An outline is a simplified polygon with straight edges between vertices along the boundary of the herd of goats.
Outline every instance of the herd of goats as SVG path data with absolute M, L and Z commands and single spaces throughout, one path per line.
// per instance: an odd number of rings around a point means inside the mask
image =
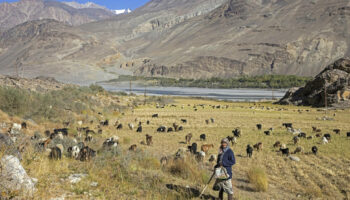
M 61 144 L 56 141 L 62 141 L 68 137 L 70 129 L 68 127 L 71 123 L 64 123 L 65 128 L 54 129 L 53 131 L 45 130 L 45 136 L 41 136 L 40 134 L 35 134 L 31 139 L 41 150 L 46 151 L 51 159 L 60 160 L 65 152 L 70 157 L 82 161 L 88 161 L 97 155 L 97 151 L 89 147 L 88 144 L 94 140 L 94 135 L 98 134 L 102 134 L 104 128 L 110 126 L 109 120 L 104 120 L 99 122 L 96 129 L 92 130 L 88 127 L 83 127 L 83 121 L 77 121 L 77 137 L 71 140 L 70 146 Z M 201 145 L 200 152 L 197 148 L 197 143 L 191 143 L 193 135 L 190 133 L 185 136 L 186 144 L 191 145 L 186 148 L 180 148 L 172 158 L 182 158 L 188 153 L 193 154 L 199 162 L 204 160 L 210 149 L 215 146 L 212 144 L 205 144 Z M 314 134 L 307 136 L 307 134 L 299 130 L 294 128 L 292 123 L 285 123 L 281 124 L 286 128 L 287 131 L 293 134 L 292 140 L 296 146 L 301 139 L 310 140 L 315 137 L 320 138 L 321 144 L 326 144 L 331 140 L 332 136 L 330 133 L 321 134 L 322 130 L 316 127 L 312 127 Z M 292 152 L 293 154 L 305 152 L 303 148 L 299 146 L 294 151 L 290 151 L 286 144 L 282 144 L 280 141 L 276 141 L 273 146 L 281 152 L 282 156 L 289 156 Z M 176 123 L 173 123 L 171 127 L 159 126 L 155 132 L 162 133 L 180 132 L 184 130 L 183 126 Z M 119 147 L 119 136 L 114 136 L 104 140 L 102 148 L 108 150 Z M 246 150 L 247 156 L 248 158 L 252 157 L 254 151 L 262 151 L 264 143 L 260 142 L 253 145 L 247 145 Z M 232 131 L 232 135 L 226 137 L 234 146 L 237 142 L 238 138 L 242 137 L 242 130 L 238 127 Z M 151 121 L 142 122 L 136 118 L 134 123 L 138 124 L 136 129 L 132 123 L 129 123 L 127 128 L 131 130 L 136 130 L 137 133 L 143 133 L 143 123 L 150 125 Z M 14 123 L 9 130 L 9 133 L 21 130 L 22 129 L 27 129 L 27 124 L 24 122 L 21 124 Z M 263 132 L 267 137 L 273 134 L 273 128 L 263 131 L 263 124 L 256 124 L 256 129 Z M 145 137 L 146 141 L 141 141 L 140 144 L 150 146 L 153 144 L 152 136 L 146 133 Z M 117 130 L 123 129 L 123 124 L 118 121 L 116 121 L 113 126 Z M 167 163 L 170 158 L 171 157 L 167 156 L 160 159 L 160 163 L 163 165 Z M 212 163 L 216 161 L 216 155 L 213 154 L 209 156 L 208 162 Z M 212 118 L 205 120 L 206 125 L 215 123 L 215 119 Z M 138 147 L 135 143 L 129 147 L 129 151 L 136 151 Z M 317 146 L 313 146 L 310 151 L 317 156 L 318 149 Z M 206 141 L 206 134 L 201 134 L 199 139 L 202 141 Z M 228 106 L 212 106 L 213 109 L 228 108 Z M 340 134 L 342 130 L 338 129 L 333 129 L 334 134 Z M 187 119 L 180 119 L 180 123 L 185 124 L 187 123 Z M 159 114 L 152 114 L 150 118 L 158 118 Z M 94 125 L 94 121 L 89 121 L 90 125 Z M 347 132 L 347 137 L 350 138 L 350 132 Z

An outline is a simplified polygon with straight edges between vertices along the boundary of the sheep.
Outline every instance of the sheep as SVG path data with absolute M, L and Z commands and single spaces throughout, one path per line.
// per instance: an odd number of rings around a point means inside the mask
M 190 133 L 186 135 L 185 138 L 187 144 L 190 144 L 191 140 L 193 136 L 192 137 L 192 133 Z
M 61 149 L 56 146 L 56 147 L 51 148 L 51 152 L 50 153 L 49 158 L 55 160 L 61 160 L 62 158 L 62 153 Z
M 280 148 L 281 146 L 281 145 L 280 141 L 276 141 L 273 146 L 275 148 Z
M 202 151 L 198 152 L 196 155 L 196 159 L 198 162 L 202 162 L 204 159 L 206 155 L 206 153 Z
M 313 154 L 316 155 L 317 155 L 318 149 L 316 146 L 313 146 L 312 149 L 311 149 Z
M 69 147 L 67 150 L 70 156 L 71 157 L 75 159 L 77 159 L 79 155 L 80 150 L 78 146 L 72 146 L 74 147 Z
M 254 145 L 253 146 L 257 151 L 261 151 L 263 148 L 263 146 L 262 142 L 258 142 L 260 143 L 257 143 Z
M 118 124 L 116 128 L 117 130 L 121 130 L 123 127 L 123 125 L 122 124 Z
M 256 124 L 257 129 L 260 130 L 262 129 L 262 124 Z
M 206 134 L 201 134 L 200 137 L 200 141 L 206 141 Z
M 232 146 L 237 143 L 237 141 L 236 137 L 230 136 L 225 137 L 230 141 Z
M 197 143 L 192 143 L 192 145 L 190 146 L 188 146 L 188 148 L 192 154 L 196 154 L 197 152 Z
M 211 154 L 213 155 L 210 155 L 209 160 L 210 163 L 214 163 L 217 159 L 217 156 L 215 154 Z
M 299 141 L 300 140 L 298 136 L 294 136 L 293 139 L 294 144 L 296 145 Z
M 324 144 L 328 144 L 328 141 L 326 137 L 323 137 L 322 140 L 323 145 Z
M 233 133 L 235 137 L 241 137 L 241 133 L 242 133 L 240 128 L 236 128 L 231 132 Z
M 134 129 L 134 125 L 131 123 L 129 123 L 128 126 L 130 130 L 133 130 Z
M 280 148 L 281 153 L 282 151 L 282 157 L 284 155 L 289 156 L 289 148 Z
M 206 152 L 204 153 L 208 153 L 208 152 L 210 148 L 214 148 L 214 145 L 212 144 L 205 144 L 201 146 L 201 151 Z
M 129 147 L 129 151 L 131 151 L 135 152 L 137 150 L 137 146 L 138 145 L 134 144 Z
M 295 154 L 299 153 L 303 153 L 303 148 L 301 147 L 297 147 L 293 153 Z
M 149 146 L 153 144 L 152 136 L 151 136 L 147 134 L 146 135 L 146 144 Z
M 247 157 L 251 158 L 253 153 L 253 147 L 252 149 L 251 145 L 248 144 L 246 149 L 247 155 Z

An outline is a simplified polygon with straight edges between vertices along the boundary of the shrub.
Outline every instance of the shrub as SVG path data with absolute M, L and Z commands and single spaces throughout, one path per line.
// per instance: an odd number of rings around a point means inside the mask
M 250 169 L 247 174 L 249 182 L 255 186 L 256 191 L 262 192 L 266 192 L 268 188 L 268 178 L 265 171 L 263 169 L 255 167 L 255 168 Z

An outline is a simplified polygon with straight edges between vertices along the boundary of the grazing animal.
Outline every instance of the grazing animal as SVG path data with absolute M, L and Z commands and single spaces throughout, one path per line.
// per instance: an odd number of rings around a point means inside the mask
M 160 160 L 160 164 L 163 166 L 165 166 L 168 162 L 168 158 L 165 156 L 163 156 Z
M 289 148 L 280 148 L 281 153 L 282 151 L 282 156 L 285 155 L 285 156 L 289 156 Z
M 205 122 L 208 126 L 209 123 L 209 120 L 205 120 Z
M 293 153 L 295 154 L 300 153 L 304 152 L 303 151 L 303 148 L 301 147 L 297 147 Z
M 289 128 L 293 129 L 291 128 L 293 128 L 293 124 L 291 123 L 284 123 L 281 125 L 288 129 Z
M 333 132 L 337 134 L 340 134 L 340 129 L 333 129 Z
M 253 149 L 254 150 L 251 146 L 251 145 L 248 144 L 246 149 L 247 155 L 250 159 L 251 158 L 253 153 Z
M 134 125 L 131 123 L 129 123 L 128 126 L 130 130 L 133 130 L 134 129 Z
M 262 150 L 263 148 L 263 146 L 262 142 L 260 142 L 254 145 L 253 146 L 258 152 Z
M 92 158 L 96 156 L 96 151 L 95 151 L 89 147 L 88 146 L 84 146 L 81 150 L 79 154 L 78 159 L 81 161 L 88 161 L 92 159 Z
M 350 137 L 350 132 L 347 132 L 347 137 Z
M 306 133 L 305 133 L 302 132 L 298 134 L 298 137 L 301 138 L 306 138 Z
M 167 131 L 168 132 L 173 132 L 173 128 L 171 127 L 169 127 Z
M 119 138 L 118 136 L 114 136 L 114 137 L 109 138 L 104 141 L 103 146 L 104 148 L 113 147 L 117 147 L 119 143 Z
M 138 127 L 136 132 L 141 133 L 142 133 L 142 126 L 140 126 Z
M 134 151 L 134 153 L 137 149 L 137 145 L 135 144 L 134 144 L 129 147 L 129 151 Z
M 263 132 L 266 134 L 264 135 L 270 136 L 271 134 L 272 133 L 268 130 Z
M 316 137 L 321 137 L 321 134 L 316 134 Z
M 21 127 L 23 129 L 27 129 L 27 123 L 26 122 L 22 122 Z
M 206 141 L 206 134 L 201 134 L 200 137 L 200 141 Z
M 179 126 L 178 129 L 178 131 L 183 131 L 183 126 Z
M 63 128 L 61 129 L 54 129 L 54 132 L 56 135 L 60 133 L 64 136 L 68 136 L 68 129 L 67 128 Z
M 258 130 L 261 130 L 262 128 L 262 124 L 257 124 L 256 126 Z
M 214 145 L 212 144 L 205 144 L 201 146 L 201 151 L 205 152 L 207 154 L 210 149 L 210 148 L 214 148 Z
M 316 146 L 313 146 L 311 149 L 313 154 L 316 155 L 317 155 L 318 149 Z
M 317 128 L 318 127 L 314 127 L 313 125 L 312 130 L 313 128 L 313 132 L 319 133 L 323 131 L 322 130 Z
M 147 134 L 146 135 L 146 144 L 149 146 L 153 144 L 152 136 L 151 136 Z
M 93 139 L 92 135 L 88 134 L 86 134 L 85 141 L 86 142 L 91 142 Z
M 181 119 L 182 124 L 183 123 L 187 123 L 187 119 Z
M 176 133 L 178 131 L 179 125 L 178 125 L 175 123 L 173 123 L 173 127 Z
M 275 148 L 280 148 L 281 146 L 281 145 L 280 141 L 276 141 L 273 146 Z
M 192 154 L 196 154 L 197 152 L 197 143 L 192 143 L 192 145 L 190 146 L 188 146 L 188 148 Z
M 109 120 L 104 120 L 106 121 L 101 121 L 100 124 L 102 126 L 108 126 L 109 124 Z
M 148 119 L 146 122 L 147 125 L 150 125 L 150 121 Z
M 61 160 L 62 158 L 62 152 L 60 148 L 56 146 L 56 147 L 51 148 L 50 156 L 49 154 L 50 159 L 57 160 Z
M 160 126 L 157 130 L 157 132 L 165 132 L 166 131 L 166 127 L 164 126 Z
M 324 136 L 327 140 L 331 140 L 331 135 L 329 133 L 325 133 L 327 134 L 324 134 Z
M 241 129 L 239 128 L 237 128 L 233 130 L 232 133 L 233 133 L 235 137 L 241 137 Z
M 153 113 L 152 118 L 158 118 L 160 116 L 158 114 L 154 114 Z
M 325 137 L 322 138 L 322 143 L 324 144 L 328 144 L 328 139 Z
M 309 140 L 313 139 L 313 136 L 308 136 L 307 139 Z
M 67 149 L 68 153 L 70 156 L 71 157 L 75 159 L 77 159 L 79 155 L 80 151 L 80 148 L 77 146 L 72 146 L 74 147 L 70 147 Z
M 217 156 L 214 154 L 212 154 L 209 158 L 209 162 L 212 163 L 213 163 L 217 160 Z
M 215 123 L 215 122 L 214 118 L 210 118 L 211 123 Z
M 237 141 L 236 137 L 230 136 L 225 137 L 230 141 L 232 146 L 237 143 Z
M 300 140 L 298 136 L 294 136 L 293 139 L 294 144 L 297 144 L 299 141 Z
M 196 158 L 197 162 L 202 162 L 204 159 L 206 155 L 206 153 L 202 151 L 201 151 L 196 154 Z
M 98 134 L 102 134 L 103 132 L 103 130 L 102 129 L 98 129 Z
M 79 121 L 77 123 L 80 127 L 81 125 L 82 127 L 83 121 Z
M 63 124 L 66 128 L 67 127 L 70 125 L 70 122 L 63 122 Z
M 186 135 L 185 138 L 187 144 L 191 144 L 190 143 L 193 136 L 190 132 L 189 134 Z
M 124 127 L 123 126 L 122 124 L 117 124 L 119 125 L 115 128 L 118 130 L 120 130 Z

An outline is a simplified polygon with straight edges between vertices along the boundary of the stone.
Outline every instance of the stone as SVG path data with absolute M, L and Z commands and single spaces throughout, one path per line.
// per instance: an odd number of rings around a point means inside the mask
M 87 174 L 73 174 L 69 176 L 68 179 L 71 184 L 75 184 L 80 182 L 81 180 L 87 176 Z
M 2 168 L 0 176 L 1 182 L 1 186 L 7 190 L 8 191 L 21 191 L 23 194 L 31 196 L 33 195 L 36 189 L 35 186 L 35 182 L 37 182 L 37 179 L 33 179 L 28 176 L 25 170 L 17 157 L 10 155 L 5 155 L 1 160 L 1 168 Z
M 299 157 L 290 155 L 289 158 L 290 159 L 293 161 L 299 162 L 300 160 L 300 158 Z

